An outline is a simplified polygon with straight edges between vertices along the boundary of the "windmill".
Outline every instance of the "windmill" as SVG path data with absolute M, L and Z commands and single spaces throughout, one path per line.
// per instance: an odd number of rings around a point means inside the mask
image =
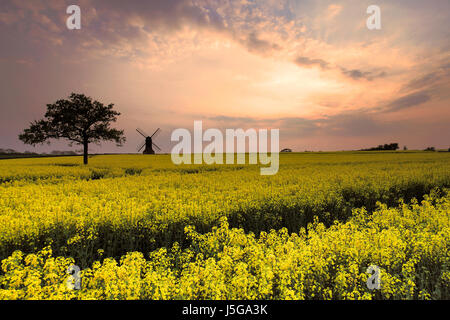
M 138 147 L 138 152 L 140 152 L 145 145 L 145 148 L 142 154 L 155 154 L 155 152 L 153 149 L 154 146 L 157 150 L 161 151 L 161 150 L 155 143 L 154 144 L 152 139 L 161 131 L 159 127 L 151 136 L 147 135 L 144 131 L 139 128 L 135 130 L 145 138 L 145 141 L 139 146 Z

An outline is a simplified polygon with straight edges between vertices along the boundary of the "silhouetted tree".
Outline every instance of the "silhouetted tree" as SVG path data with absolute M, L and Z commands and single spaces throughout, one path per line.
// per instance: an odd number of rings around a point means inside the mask
M 101 141 L 114 141 L 120 147 L 125 140 L 123 134 L 123 130 L 111 129 L 110 124 L 116 121 L 120 113 L 113 110 L 113 104 L 105 105 L 88 97 L 83 94 L 72 93 L 68 100 L 59 100 L 52 104 L 47 104 L 47 111 L 44 119 L 32 122 L 29 128 L 19 135 L 19 139 L 26 144 L 34 145 L 43 143 L 52 139 L 66 139 L 70 141 L 70 144 L 75 143 L 83 146 L 84 156 L 84 164 L 88 164 L 88 147 L 89 143 L 98 143 Z

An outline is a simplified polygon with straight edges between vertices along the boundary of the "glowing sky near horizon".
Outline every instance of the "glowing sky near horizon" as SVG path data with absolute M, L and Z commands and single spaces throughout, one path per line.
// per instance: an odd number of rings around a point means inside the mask
M 450 138 L 450 18 L 450 4 L 448 0 L 347 1 L 281 0 L 248 1 L 178 0 L 155 1 L 83 0 L 78 1 L 50 0 L 2 0 L 0 4 L 0 65 L 1 71 L 0 148 L 37 151 L 68 150 L 67 144 L 62 142 L 36 147 L 25 146 L 16 137 L 31 121 L 44 116 L 46 104 L 68 96 L 72 92 L 80 92 L 106 103 L 113 103 L 122 114 L 115 126 L 124 129 L 128 142 L 120 149 L 109 143 L 93 147 L 94 152 L 134 152 L 142 138 L 134 131 L 137 126 L 149 132 L 159 127 L 163 130 L 157 141 L 166 153 L 170 151 L 170 134 L 173 129 L 183 127 L 192 130 L 193 120 L 203 120 L 205 128 L 280 128 L 280 146 L 298 150 L 342 150 L 357 149 L 393 142 L 413 148 L 449 148 Z M 79 5 L 82 12 L 82 29 L 70 31 L 66 27 L 66 7 L 71 4 Z M 367 7 L 373 3 L 381 7 L 382 30 L 366 29 Z

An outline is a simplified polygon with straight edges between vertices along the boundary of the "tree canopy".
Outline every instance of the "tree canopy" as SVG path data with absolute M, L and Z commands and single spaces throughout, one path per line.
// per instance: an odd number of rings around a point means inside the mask
M 47 104 L 47 111 L 43 119 L 30 123 L 30 127 L 26 129 L 19 135 L 19 139 L 26 144 L 34 145 L 46 142 L 50 143 L 49 139 L 66 139 L 70 141 L 70 144 L 75 143 L 84 146 L 84 163 L 87 164 L 88 160 L 88 145 L 91 143 L 100 143 L 100 141 L 113 141 L 120 147 L 126 140 L 123 134 L 123 130 L 114 129 L 110 127 L 111 123 L 116 122 L 119 112 L 113 110 L 114 104 L 106 105 L 82 94 L 72 93 L 69 98 L 56 101 L 54 104 Z

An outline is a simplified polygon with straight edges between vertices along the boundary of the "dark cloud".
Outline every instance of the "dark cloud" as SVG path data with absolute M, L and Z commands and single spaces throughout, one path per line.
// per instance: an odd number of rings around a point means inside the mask
M 277 121 L 280 127 L 285 129 L 295 134 L 303 136 L 311 136 L 317 133 L 320 129 L 319 125 L 319 121 L 313 119 L 309 119 L 301 117 L 284 117 L 286 118 L 281 118 Z
M 14 46 L 8 46 L 35 56 L 39 50 L 61 55 L 70 56 L 64 50 L 69 47 L 72 57 L 74 51 L 85 53 L 100 49 L 102 54 L 121 55 L 133 58 L 147 42 L 149 33 L 154 31 L 158 35 L 155 43 L 165 42 L 159 35 L 179 30 L 187 26 L 191 26 L 198 29 L 204 28 L 221 32 L 226 32 L 225 21 L 215 8 L 197 4 L 189 0 L 144 1 L 138 0 L 85 0 L 78 3 L 81 8 L 82 18 L 82 30 L 75 32 L 68 32 L 65 26 L 66 15 L 65 8 L 73 2 L 68 0 L 56 1 L 15 2 L 6 0 L 2 0 L 0 4 L 0 39 L 19 38 L 23 44 L 10 42 Z M 22 50 L 25 44 L 32 45 L 33 50 Z M 34 44 L 40 42 L 39 46 Z
M 377 73 L 369 71 L 362 71 L 358 69 L 355 69 L 349 70 L 345 68 L 341 67 L 341 72 L 345 75 L 355 80 L 359 80 L 363 79 L 371 81 L 376 78 L 381 78 L 386 76 L 386 72 L 379 72 Z
M 397 111 L 420 105 L 430 100 L 431 98 L 428 92 L 424 91 L 422 92 L 418 92 L 406 95 L 399 98 L 393 101 L 387 105 L 386 111 L 390 112 Z
M 32 4 L 16 3 L 10 0 L 3 0 L 0 4 L 0 12 L 5 11 L 9 17 L 24 15 L 21 19 L 14 19 L 14 26 L 4 24 L 7 19 L 0 16 L 0 26 L 6 25 L 5 30 L 0 30 L 10 35 L 10 28 L 15 28 L 19 30 L 17 37 L 27 37 L 33 39 L 38 33 L 39 39 L 33 40 L 44 42 L 58 41 L 58 45 L 33 47 L 33 55 L 38 50 L 50 50 L 61 55 L 69 56 L 68 52 L 63 52 L 67 44 L 72 45 L 71 52 L 77 51 L 78 55 L 85 57 L 87 53 L 94 54 L 117 56 L 132 59 L 139 55 L 150 37 L 155 47 L 160 47 L 162 51 L 169 46 L 167 35 L 187 27 L 197 30 L 208 30 L 227 36 L 242 45 L 249 51 L 257 54 L 266 55 L 281 49 L 280 45 L 261 36 L 268 28 L 258 28 L 259 24 L 264 21 L 269 25 L 279 23 L 277 14 L 263 11 L 264 3 L 235 3 L 225 4 L 219 1 L 166 0 L 162 1 L 122 0 L 81 0 L 78 4 L 82 10 L 82 29 L 78 32 L 67 32 L 65 25 L 66 14 L 64 8 L 72 3 L 68 0 L 61 0 L 55 8 L 55 2 L 42 2 L 38 0 Z M 54 30 L 41 22 L 47 20 L 53 22 L 58 26 L 58 30 Z M 20 27 L 23 20 L 26 28 Z M 31 32 L 24 32 L 25 29 L 35 31 Z M 288 14 L 283 11 L 280 15 Z
M 242 44 L 251 52 L 253 52 L 261 54 L 266 54 L 271 52 L 274 50 L 279 50 L 280 48 L 276 43 L 272 43 L 268 41 L 258 38 L 256 32 L 251 32 L 245 40 L 241 40 L 241 44 Z
M 249 117 L 239 117 L 219 116 L 211 117 L 208 119 L 219 121 L 221 126 L 231 128 L 239 127 L 248 128 L 263 128 L 268 126 L 280 128 L 286 136 L 309 137 L 317 135 L 348 136 L 370 136 L 382 132 L 386 129 L 385 124 L 375 119 L 375 114 L 370 114 L 363 111 L 355 111 L 342 113 L 336 115 L 323 117 L 316 119 L 310 119 L 302 117 L 288 117 L 261 119 Z
M 402 91 L 420 90 L 424 90 L 426 88 L 432 88 L 440 86 L 448 86 L 450 82 L 450 64 L 446 63 L 440 65 L 432 71 L 422 75 L 413 79 L 405 85 L 402 89 Z
M 188 24 L 212 27 L 218 29 L 224 29 L 224 22 L 221 16 L 211 7 L 202 7 L 189 0 L 176 0 L 154 1 L 130 0 L 125 1 L 121 0 L 97 0 L 89 2 L 96 10 L 99 16 L 103 13 L 105 17 L 116 18 L 120 18 L 115 23 L 120 26 L 120 19 L 125 23 L 127 22 L 125 18 L 142 18 L 145 25 L 143 28 L 149 31 L 156 27 L 164 27 L 167 29 L 178 29 Z
M 321 59 L 312 59 L 308 57 L 304 56 L 299 56 L 301 57 L 296 58 L 294 62 L 299 66 L 303 66 L 308 67 L 318 66 L 322 69 L 326 69 L 329 64 L 325 61 Z
M 300 117 L 268 118 L 264 119 L 248 117 L 235 117 L 220 115 L 208 117 L 209 120 L 215 121 L 217 126 L 223 128 L 256 128 L 254 129 L 271 127 L 274 128 L 279 128 L 296 135 L 301 136 L 310 136 L 317 132 L 318 126 L 318 121 Z
M 379 72 L 366 71 L 362 71 L 358 69 L 352 69 L 350 70 L 346 68 L 337 66 L 335 68 L 339 69 L 342 74 L 355 80 L 359 80 L 363 79 L 371 81 L 376 78 L 386 77 L 386 72 L 383 71 Z M 316 66 L 323 70 L 332 69 L 332 68 L 328 62 L 322 59 L 314 58 L 310 58 L 306 56 L 298 56 L 294 61 L 295 64 L 302 67 L 314 67 Z
M 221 119 L 222 123 L 225 122 L 232 127 L 238 122 L 246 127 L 277 127 L 292 136 L 310 137 L 317 135 L 350 136 L 367 136 L 376 134 L 382 132 L 386 129 L 386 125 L 382 122 L 376 119 L 376 115 L 363 111 L 357 110 L 353 112 L 346 112 L 331 116 L 326 116 L 316 119 L 310 119 L 302 117 L 287 117 L 262 119 L 247 117 L 228 117 L 224 116 L 214 117 L 216 119 Z
M 435 83 L 440 79 L 440 75 L 434 72 L 432 72 L 412 80 L 408 83 L 406 85 L 403 90 L 412 90 L 421 89 L 425 87 L 427 87 Z
M 370 72 L 363 72 L 359 70 L 356 69 L 352 70 L 348 70 L 342 69 L 342 73 L 356 80 L 362 78 L 367 78 L 370 74 Z
M 346 112 L 331 116 L 319 120 L 323 133 L 327 135 L 348 136 L 370 136 L 379 134 L 385 130 L 385 124 L 376 119 L 375 115 L 362 111 L 357 110 L 350 112 Z

